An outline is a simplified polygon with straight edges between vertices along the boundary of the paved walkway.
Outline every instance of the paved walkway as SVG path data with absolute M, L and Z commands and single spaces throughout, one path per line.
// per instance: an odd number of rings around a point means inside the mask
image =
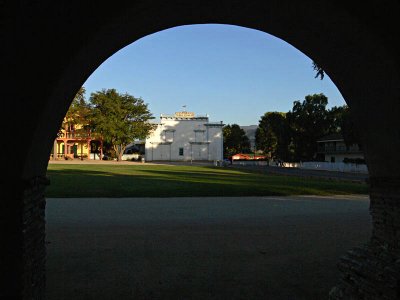
M 326 299 L 330 288 L 335 285 L 339 277 L 336 265 L 340 256 L 350 249 L 367 241 L 371 231 L 371 223 L 368 211 L 369 203 L 367 196 L 348 196 L 324 197 L 303 196 L 297 197 L 168 198 L 70 199 L 48 199 L 46 208 L 48 253 L 47 264 L 47 300 L 78 299 L 202 299 L 249 299 L 253 300 L 262 299 Z

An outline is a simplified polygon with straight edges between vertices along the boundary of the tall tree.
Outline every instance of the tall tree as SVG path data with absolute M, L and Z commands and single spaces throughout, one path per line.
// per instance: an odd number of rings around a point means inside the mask
M 328 103 L 328 99 L 324 94 L 320 93 L 320 94 L 307 95 L 303 101 L 294 101 L 292 110 L 287 113 L 287 117 L 292 131 L 295 154 L 297 160 L 312 160 L 316 152 L 317 145 L 316 141 L 328 132 L 329 122 L 328 113 L 326 107 Z
M 341 133 L 347 146 L 354 144 L 358 144 L 359 148 L 362 149 L 362 146 L 359 133 L 356 128 L 351 115 L 350 108 L 346 105 L 337 107 L 333 107 L 329 112 L 329 117 L 331 122 L 329 130 L 330 133 Z M 326 73 L 320 65 L 313 61 L 312 66 L 316 73 L 314 78 L 320 78 L 322 81 Z
M 349 109 L 347 105 L 342 105 L 344 106 L 335 106 L 330 109 L 327 111 L 328 123 L 328 133 L 342 133 L 344 119 L 344 115 L 347 113 L 348 109 Z
M 62 128 L 67 131 L 72 131 L 77 135 L 86 133 L 88 128 L 89 124 L 88 118 L 90 114 L 90 108 L 85 99 L 85 93 L 86 91 L 84 87 L 81 87 L 76 94 L 64 118 Z
M 286 113 L 280 112 L 267 112 L 260 119 L 258 127 L 256 131 L 256 142 L 257 148 L 268 154 L 272 157 L 279 158 L 285 160 L 290 159 L 290 155 L 289 146 L 291 138 L 290 128 L 286 118 Z
M 361 143 L 358 130 L 356 129 L 351 112 L 350 107 L 346 105 L 341 106 L 335 106 L 331 108 L 328 112 L 329 124 L 329 133 L 340 133 L 343 137 L 344 140 L 347 146 L 354 144 L 358 144 L 361 149 Z
M 156 126 L 148 121 L 154 118 L 148 108 L 148 105 L 140 98 L 136 98 L 126 93 L 122 94 L 118 93 L 115 89 L 105 89 L 91 94 L 90 101 L 92 113 L 91 118 L 94 131 L 102 137 L 107 142 L 111 143 L 116 154 L 118 162 L 120 161 L 123 153 L 127 145 L 136 139 L 146 138 Z
M 240 126 L 236 124 L 231 125 L 227 125 L 223 127 L 224 150 L 224 154 L 226 158 L 227 157 L 239 153 L 250 153 L 250 142 L 244 130 Z
M 358 131 L 356 126 L 353 120 L 354 119 L 352 115 L 350 107 L 346 107 L 343 111 L 343 113 L 341 123 L 341 131 L 344 141 L 345 142 L 347 146 L 349 146 L 353 144 L 358 144 L 359 148 L 362 149 L 362 145 L 359 131 Z

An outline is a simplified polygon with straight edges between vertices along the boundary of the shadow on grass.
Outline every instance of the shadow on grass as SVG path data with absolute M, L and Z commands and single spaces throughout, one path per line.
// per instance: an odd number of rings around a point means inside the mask
M 175 197 L 218 196 L 271 196 L 300 195 L 364 194 L 368 192 L 366 185 L 356 184 L 348 182 L 340 182 L 318 179 L 311 179 L 289 176 L 262 174 L 258 172 L 231 170 L 209 167 L 175 167 L 145 166 L 141 167 L 123 166 L 59 166 L 50 168 L 47 174 L 50 180 L 50 185 L 46 191 L 46 197 Z

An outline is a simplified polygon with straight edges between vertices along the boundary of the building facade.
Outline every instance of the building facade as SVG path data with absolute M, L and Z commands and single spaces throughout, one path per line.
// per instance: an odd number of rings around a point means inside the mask
M 83 126 L 74 124 L 75 125 L 66 125 L 65 128 L 61 128 L 54 142 L 52 152 L 49 159 L 64 159 L 85 158 L 90 158 L 90 144 L 92 140 L 91 133 L 89 130 L 83 130 Z
M 332 162 L 332 163 L 339 162 L 346 162 L 346 160 L 364 159 L 364 155 L 360 147 L 356 144 L 350 145 L 346 145 L 343 138 L 341 134 L 331 134 L 324 137 L 317 141 L 317 156 L 321 161 Z
M 150 136 L 146 139 L 145 146 L 145 157 L 146 161 L 212 161 L 223 160 L 223 137 L 222 128 L 224 125 L 222 121 L 218 122 L 210 122 L 208 115 L 196 115 L 192 112 L 181 111 L 183 112 L 177 112 L 173 115 L 169 115 L 161 114 L 160 118 L 160 122 Z

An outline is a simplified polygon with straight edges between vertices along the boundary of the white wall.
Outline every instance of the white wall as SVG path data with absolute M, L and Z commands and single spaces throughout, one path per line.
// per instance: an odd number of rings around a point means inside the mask
M 330 162 L 331 161 L 331 157 L 335 157 L 335 163 L 342 163 L 345 158 L 354 159 L 359 158 L 363 159 L 365 157 L 361 154 L 355 154 L 351 153 L 349 154 L 325 154 L 325 160 L 326 162 Z
M 209 144 L 210 152 L 214 155 L 210 155 L 210 159 L 208 160 L 223 160 L 223 138 L 222 127 L 215 126 L 211 125 L 208 126 L 210 146 Z
M 348 163 L 346 164 L 342 162 L 338 163 L 324 162 L 310 162 L 294 163 L 290 163 L 286 162 L 282 167 L 291 168 L 307 169 L 320 170 L 347 172 L 361 173 L 368 174 L 368 170 L 366 164 L 358 164 Z M 232 165 L 252 166 L 254 165 L 259 166 L 269 166 L 276 167 L 275 161 L 237 161 L 233 160 Z
M 223 123 L 214 124 L 210 124 L 207 118 L 167 118 L 161 117 L 160 122 L 154 132 L 146 139 L 145 148 L 145 153 L 146 161 L 158 160 L 177 161 L 206 160 L 212 161 L 215 160 L 222 160 L 222 145 L 223 141 L 222 132 Z M 183 155 L 180 155 L 180 148 L 183 148 Z

